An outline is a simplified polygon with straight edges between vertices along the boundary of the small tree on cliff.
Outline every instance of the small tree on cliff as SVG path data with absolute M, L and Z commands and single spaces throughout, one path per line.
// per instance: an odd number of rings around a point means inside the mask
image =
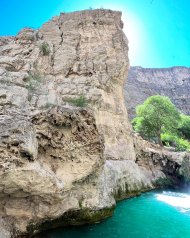
M 180 120 L 180 115 L 178 111 L 174 105 L 170 100 L 168 97 L 156 95 L 148 98 L 146 100 L 142 105 L 137 106 L 136 111 L 137 117 L 132 121 L 135 131 L 139 133 L 144 139 L 152 140 L 161 145 L 162 145 L 161 134 L 161 133 L 168 132 L 175 133 L 178 127 Z

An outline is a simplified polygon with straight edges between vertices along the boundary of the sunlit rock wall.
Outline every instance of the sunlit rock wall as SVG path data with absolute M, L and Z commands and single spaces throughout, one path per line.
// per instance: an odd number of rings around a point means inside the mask
M 98 221 L 111 215 L 117 199 L 133 196 L 149 189 L 153 189 L 157 186 L 155 182 L 160 178 L 166 178 L 168 174 L 167 163 L 161 163 L 157 160 L 164 158 L 171 160 L 171 156 L 160 152 L 161 148 L 155 148 L 154 151 L 148 149 L 149 145 L 139 139 L 135 139 L 127 115 L 124 99 L 123 89 L 127 75 L 129 63 L 128 56 L 128 44 L 127 39 L 122 30 L 121 12 L 106 10 L 94 10 L 63 14 L 46 23 L 38 30 L 24 29 L 15 37 L 0 37 L 0 169 L 0 214 L 2 222 L 0 224 L 2 236 L 9 237 L 12 231 L 13 236 L 33 234 L 42 230 L 53 227 L 71 224 L 72 225 Z M 86 97 L 87 107 L 77 107 L 70 102 L 81 96 Z M 179 167 L 178 161 L 172 160 L 170 174 L 175 173 Z M 151 159 L 156 157 L 156 163 Z

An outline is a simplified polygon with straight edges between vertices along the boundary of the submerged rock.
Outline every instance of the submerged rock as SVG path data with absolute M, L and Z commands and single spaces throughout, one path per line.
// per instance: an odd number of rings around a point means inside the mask
M 24 29 L 16 37 L 0 38 L 0 164 L 1 168 L 0 173 L 0 215 L 4 226 L 9 228 L 1 229 L 2 237 L 9 237 L 9 229 L 15 237 L 21 235 L 32 235 L 46 229 L 59 226 L 81 224 L 98 221 L 111 215 L 117 199 L 122 199 L 159 186 L 156 182 L 160 179 L 178 179 L 178 172 L 184 157 L 188 155 L 168 151 L 144 141 L 134 135 L 128 119 L 127 112 L 124 101 L 123 86 L 129 68 L 128 51 L 128 41 L 122 30 L 123 25 L 120 12 L 108 10 L 93 10 L 62 14 L 45 23 L 40 30 Z M 78 101 L 81 97 L 85 99 L 87 106 Z

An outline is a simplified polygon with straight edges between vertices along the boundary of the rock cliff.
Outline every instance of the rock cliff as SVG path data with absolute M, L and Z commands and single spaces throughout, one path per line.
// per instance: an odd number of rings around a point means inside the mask
M 188 115 L 190 115 L 190 97 L 189 93 L 190 87 L 190 68 L 184 67 L 160 68 L 149 68 L 135 67 L 131 67 L 128 75 L 128 79 L 125 85 L 125 98 L 128 111 L 130 119 L 134 118 L 135 114 L 135 109 L 137 105 L 143 103 L 147 97 L 158 94 L 169 97 L 179 110 Z
M 0 199 L 0 237 L 15 237 L 23 235 L 27 236 L 56 226 L 80 224 L 98 221 L 111 215 L 113 211 L 116 200 L 136 195 L 143 191 L 149 190 L 161 185 L 160 181 L 173 181 L 180 178 L 180 168 L 184 158 L 189 158 L 186 153 L 177 154 L 148 143 L 135 136 L 128 121 L 123 92 L 124 83 L 128 70 L 128 44 L 127 39 L 122 30 L 121 12 L 106 10 L 93 10 L 62 14 L 46 23 L 38 30 L 24 29 L 14 37 L 0 37 L 0 187 L 1 194 Z M 77 100 L 81 95 L 85 97 L 88 103 L 87 107 L 76 107 L 72 102 Z M 187 176 L 187 170 L 182 170 L 182 177 L 184 172 Z

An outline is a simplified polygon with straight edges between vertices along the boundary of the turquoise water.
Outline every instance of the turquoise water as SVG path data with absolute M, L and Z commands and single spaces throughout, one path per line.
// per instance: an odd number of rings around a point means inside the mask
M 88 225 L 77 227 L 73 227 L 58 229 L 47 233 L 44 237 L 51 238 L 190 238 L 190 194 L 174 192 L 161 191 L 163 192 L 150 192 L 134 198 L 127 200 L 118 203 L 113 217 L 106 220 L 101 223 L 93 225 Z

